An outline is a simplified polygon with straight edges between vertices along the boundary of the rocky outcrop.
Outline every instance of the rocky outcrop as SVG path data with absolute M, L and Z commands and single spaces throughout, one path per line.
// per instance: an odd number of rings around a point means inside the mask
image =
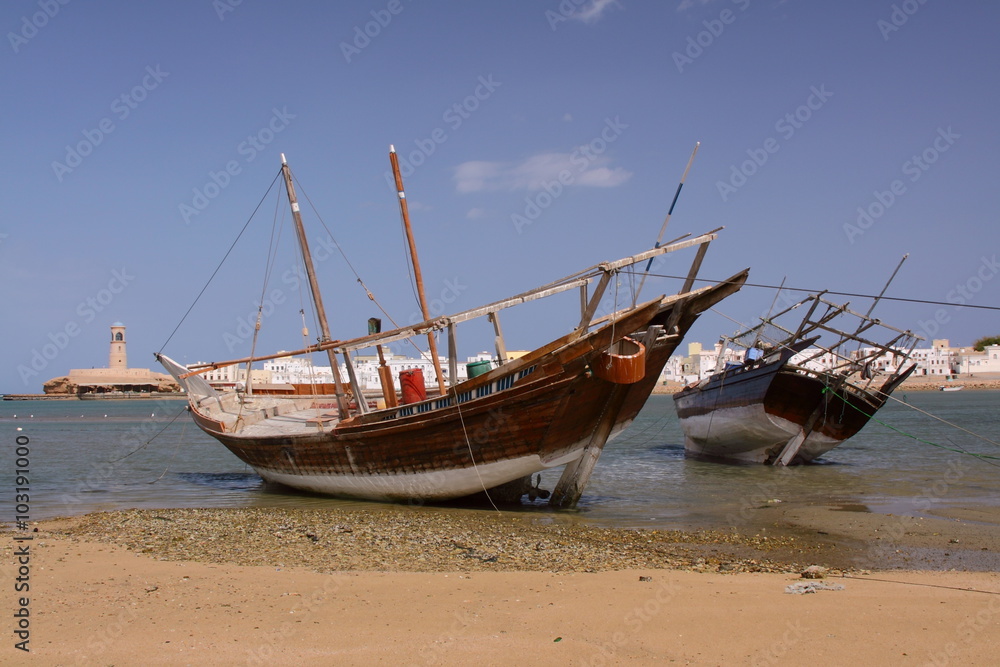
M 43 388 L 45 394 L 56 395 L 77 395 L 82 392 L 79 383 L 86 383 L 85 391 L 92 391 L 101 386 L 104 392 L 120 390 L 123 384 L 130 387 L 139 386 L 148 387 L 150 391 L 162 393 L 177 393 L 181 391 L 179 384 L 170 376 L 151 372 L 147 378 L 129 378 L 126 383 L 121 383 L 110 380 L 105 384 L 96 378 L 88 378 L 78 379 L 72 376 L 64 376 L 53 378 L 44 383 Z
M 66 376 L 53 378 L 44 383 L 43 390 L 45 394 L 74 394 L 78 393 L 78 386 L 74 383 Z

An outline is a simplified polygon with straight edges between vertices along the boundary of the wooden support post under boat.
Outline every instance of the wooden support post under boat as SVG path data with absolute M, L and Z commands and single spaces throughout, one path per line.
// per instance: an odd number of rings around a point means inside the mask
M 488 315 L 488 319 L 493 325 L 495 333 L 495 346 L 499 361 L 498 362 L 501 366 L 508 361 L 506 348 L 499 320 L 499 314 L 496 312 L 490 312 Z
M 425 295 L 423 280 L 415 243 L 409 218 L 407 204 L 397 157 L 394 146 L 390 146 L 390 161 L 393 172 L 403 221 L 413 267 L 419 302 L 424 320 L 430 320 L 430 316 Z M 439 394 L 443 396 L 446 394 L 446 389 L 435 337 L 433 332 L 427 333 L 429 350 L 434 367 L 438 384 Z
M 628 385 L 617 385 L 612 391 L 605 408 L 605 415 L 602 416 L 580 458 L 568 464 L 562 474 L 550 499 L 550 504 L 556 507 L 564 508 L 576 506 L 610 435 L 614 420 L 610 415 L 617 415 L 628 392 Z M 647 350 L 651 349 L 656 340 L 664 331 L 663 325 L 653 325 L 647 329 L 641 341 Z
M 606 403 L 604 412 L 597 423 L 588 443 L 579 458 L 567 464 L 549 500 L 549 504 L 558 508 L 574 507 L 580 499 L 613 428 L 615 420 L 629 390 L 629 385 L 615 385 Z
M 291 208 L 295 228 L 317 314 L 317 318 L 321 329 L 321 343 L 328 342 L 332 340 L 326 315 L 322 300 L 306 235 L 304 229 L 290 171 L 283 153 L 281 154 L 282 171 Z M 336 353 L 331 347 L 327 350 L 333 376 L 340 420 L 345 420 L 349 415 L 346 397 L 344 393 Z
M 798 453 L 803 443 L 812 431 L 825 409 L 825 401 L 821 401 L 800 428 L 799 432 L 788 441 L 772 465 L 788 466 Z

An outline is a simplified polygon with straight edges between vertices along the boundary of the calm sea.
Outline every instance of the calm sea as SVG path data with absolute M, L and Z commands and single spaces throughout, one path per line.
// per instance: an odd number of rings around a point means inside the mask
M 1000 461 L 987 462 L 949 449 L 1000 457 L 1000 448 L 914 410 L 919 409 L 995 441 L 1000 441 L 1000 392 L 966 391 L 952 393 L 930 392 L 898 393 L 895 397 L 910 404 L 891 401 L 877 416 L 859 435 L 835 449 L 817 464 L 786 469 L 757 466 L 733 466 L 685 459 L 681 431 L 669 396 L 653 396 L 632 427 L 607 446 L 577 511 L 571 514 L 578 520 L 602 526 L 666 528 L 719 526 L 733 513 L 771 500 L 862 504 L 873 511 L 920 516 L 939 508 L 1000 504 L 997 482 L 1000 477 Z M 205 507 L 365 507 L 364 503 L 309 496 L 263 484 L 259 477 L 220 444 L 203 434 L 191 421 L 182 400 L 88 401 L 0 401 L 4 481 L 0 486 L 0 521 L 13 521 L 16 438 L 28 437 L 30 472 L 30 515 L 32 520 L 124 508 Z M 558 471 L 543 474 L 542 487 L 552 489 L 558 477 Z M 526 511 L 549 512 L 540 502 Z

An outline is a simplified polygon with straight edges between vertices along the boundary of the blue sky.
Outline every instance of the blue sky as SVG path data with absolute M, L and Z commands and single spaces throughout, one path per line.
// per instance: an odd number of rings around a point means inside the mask
M 887 322 L 962 344 L 1000 332 L 997 312 L 957 305 L 1000 306 L 997 164 L 1000 6 L 984 2 L 685 0 L 658 2 L 576 0 L 490 3 L 381 0 L 351 3 L 186 0 L 179 2 L 67 2 L 35 0 L 0 5 L 4 151 L 0 224 L 0 288 L 3 292 L 1 392 L 39 392 L 44 381 L 72 369 L 106 365 L 110 324 L 119 319 L 128 326 L 129 366 L 148 368 L 274 179 L 284 151 L 302 188 L 361 277 L 400 323 L 415 313 L 394 193 L 387 180 L 389 143 L 399 150 L 429 297 L 441 312 L 470 308 L 652 245 L 695 141 L 702 144 L 666 236 L 726 227 L 709 251 L 701 276 L 721 279 L 749 265 L 753 283 L 864 293 L 876 293 L 904 253 L 911 254 L 888 294 L 947 304 L 884 303 L 877 312 Z M 300 297 L 287 231 L 265 292 L 266 246 L 276 205 L 272 195 L 205 294 L 163 350 L 180 361 L 219 360 L 249 353 L 244 321 L 254 316 L 262 292 L 272 296 L 257 353 L 301 345 Z M 359 335 L 376 312 L 350 271 L 304 203 L 335 338 Z M 569 320 L 537 313 L 504 321 L 509 348 L 531 347 L 561 332 Z M 719 307 L 726 315 L 745 322 L 769 307 L 774 291 L 749 287 Z M 708 313 L 688 338 L 708 342 L 736 325 Z M 489 348 L 489 338 L 460 331 L 462 355 Z M 676 290 L 676 280 L 648 281 L 644 295 Z M 673 258 L 664 270 L 684 274 L 691 252 Z

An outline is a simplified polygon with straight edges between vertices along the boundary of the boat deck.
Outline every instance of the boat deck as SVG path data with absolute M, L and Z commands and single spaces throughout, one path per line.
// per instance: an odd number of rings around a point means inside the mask
M 326 400 L 319 400 L 315 397 L 286 398 L 282 397 L 262 396 L 243 401 L 231 394 L 221 396 L 221 400 L 203 399 L 199 412 L 206 417 L 223 423 L 227 431 L 241 437 L 256 438 L 270 436 L 290 436 L 316 433 L 330 429 L 340 422 L 335 408 Z
M 339 418 L 335 413 L 331 413 L 325 408 L 308 408 L 274 416 L 270 416 L 248 425 L 240 430 L 239 435 L 254 438 L 278 435 L 293 435 L 319 432 L 329 430 L 340 422 Z

